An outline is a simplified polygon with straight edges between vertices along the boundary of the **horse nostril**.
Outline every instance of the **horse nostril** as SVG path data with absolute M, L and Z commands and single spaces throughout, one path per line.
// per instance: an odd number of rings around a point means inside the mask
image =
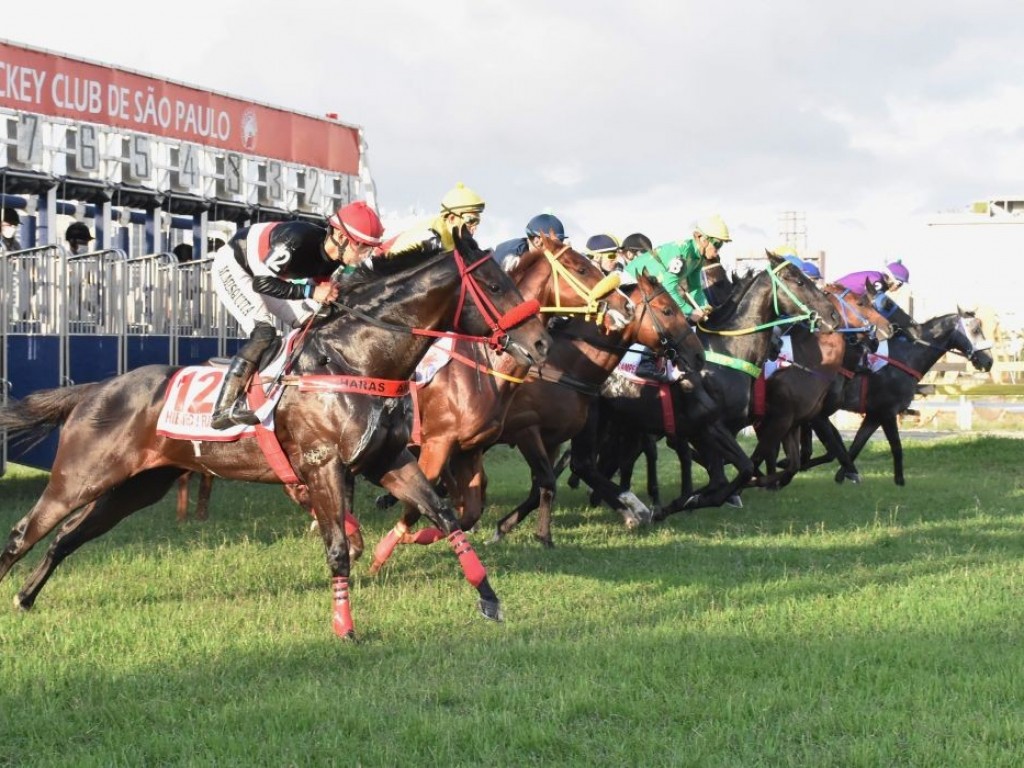
M 546 339 L 541 338 L 535 344 L 535 348 L 538 353 L 542 358 L 546 358 L 548 353 L 549 345 Z

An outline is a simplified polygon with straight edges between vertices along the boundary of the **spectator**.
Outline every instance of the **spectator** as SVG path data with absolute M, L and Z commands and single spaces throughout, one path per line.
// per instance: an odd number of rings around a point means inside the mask
M 182 242 L 175 246 L 172 252 L 179 263 L 185 263 L 193 260 L 193 247 L 190 243 Z
M 3 207 L 2 224 L 0 224 L 0 250 L 9 251 L 16 251 L 22 248 L 17 236 L 20 223 L 20 217 L 18 213 L 14 208 L 8 207 Z
M 71 254 L 76 255 L 89 252 L 89 243 L 94 240 L 88 227 L 83 222 L 75 221 L 66 229 L 65 238 L 69 245 Z

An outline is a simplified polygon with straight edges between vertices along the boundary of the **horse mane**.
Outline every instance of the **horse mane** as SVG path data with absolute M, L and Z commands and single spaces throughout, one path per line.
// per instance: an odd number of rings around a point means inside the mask
M 544 255 L 545 252 L 558 253 L 566 244 L 559 241 L 546 235 L 540 235 L 544 241 L 540 249 L 536 249 L 532 248 L 524 253 L 520 258 L 513 269 L 509 271 L 509 275 L 512 277 L 514 282 L 518 283 L 519 279 L 526 270 L 531 267 L 536 260 Z
M 703 323 L 704 327 L 718 330 L 732 321 L 735 317 L 745 295 L 751 288 L 761 272 L 748 269 L 742 274 L 732 271 L 732 289 L 722 304 L 714 308 L 707 319 Z

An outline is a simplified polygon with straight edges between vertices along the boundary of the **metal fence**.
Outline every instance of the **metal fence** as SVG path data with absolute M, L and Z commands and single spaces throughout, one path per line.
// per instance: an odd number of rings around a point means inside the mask
M 188 365 L 235 353 L 241 341 L 236 321 L 220 305 L 212 286 L 212 257 L 180 264 L 171 254 L 161 253 L 129 258 L 122 250 L 104 250 L 71 256 L 61 245 L 0 253 L 0 398 L 22 398 L 36 390 L 105 379 L 146 364 Z M 17 462 L 49 469 L 57 446 L 54 435 L 31 451 L 10 455 Z M 9 445 L 0 435 L 0 475 L 5 467 Z

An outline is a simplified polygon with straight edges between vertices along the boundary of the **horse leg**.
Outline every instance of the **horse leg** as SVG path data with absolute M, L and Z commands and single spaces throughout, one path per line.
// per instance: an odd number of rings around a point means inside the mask
M 188 513 L 189 491 L 189 483 L 192 473 L 187 472 L 178 478 L 177 485 L 176 510 L 176 520 L 180 523 L 187 521 Z
M 641 450 L 645 458 L 647 473 L 647 491 L 653 509 L 660 508 L 660 490 L 658 472 L 658 458 L 657 439 L 652 433 L 643 433 L 640 438 Z M 619 476 L 623 487 L 628 490 L 631 486 L 632 466 L 630 466 L 628 479 L 623 471 Z
M 391 469 L 380 478 L 379 482 L 399 500 L 413 505 L 443 532 L 459 559 L 465 578 L 476 588 L 479 595 L 479 609 L 486 618 L 497 621 L 501 620 L 500 602 L 489 583 L 485 569 L 459 525 L 452 509 L 438 495 L 423 475 L 411 454 L 406 450 L 396 459 Z
M 369 569 L 371 575 L 376 574 L 392 555 L 397 544 L 431 544 L 445 537 L 437 527 L 424 529 L 416 534 L 411 533 L 412 527 L 419 521 L 421 514 L 417 505 L 406 502 L 400 519 L 377 544 L 374 551 L 374 560 Z M 433 484 L 439 477 L 453 445 L 453 441 L 429 441 L 422 446 L 418 460 L 418 464 L 426 480 Z
M 175 467 L 162 467 L 143 472 L 130 478 L 101 497 L 78 510 L 61 527 L 51 543 L 45 556 L 29 577 L 15 599 L 16 606 L 26 610 L 32 607 L 39 593 L 58 565 L 67 557 L 85 543 L 102 535 L 131 514 L 160 500 L 185 470 Z
M 531 469 L 531 491 L 526 500 L 498 522 L 492 542 L 499 541 L 516 527 L 531 512 L 540 506 L 545 493 L 552 497 L 555 480 L 552 465 L 549 461 L 547 451 L 538 429 L 533 427 L 519 431 L 515 438 L 515 444 Z M 538 523 L 538 539 L 547 547 L 553 546 L 549 532 L 547 540 L 541 537 L 541 529 L 545 527 L 550 531 L 550 520 L 545 523 Z
M 595 463 L 594 442 L 595 436 L 590 429 L 585 429 L 572 438 L 572 464 L 573 472 L 586 482 L 601 499 L 616 511 L 623 515 L 627 527 L 633 528 L 651 521 L 652 513 L 635 495 L 632 491 L 622 489 L 599 472 Z
M 337 456 L 318 465 L 305 467 L 303 475 L 309 495 L 309 499 L 324 546 L 327 564 L 331 574 L 333 598 L 332 629 L 339 638 L 354 640 L 355 634 L 349 597 L 350 547 L 344 521 L 346 500 L 353 477 Z
M 894 471 L 894 482 L 899 486 L 904 486 L 905 484 L 902 444 L 897 421 L 895 415 L 888 415 L 881 420 L 881 426 L 886 437 L 892 454 Z
M 211 497 L 214 477 L 203 473 L 200 477 L 195 515 L 197 520 L 204 521 L 208 519 L 209 502 Z
M 835 479 L 837 483 L 841 483 L 845 480 L 849 480 L 853 483 L 860 483 L 859 473 L 845 446 L 838 430 L 826 416 L 812 420 L 813 430 L 827 450 L 823 460 L 831 461 L 833 458 L 840 464 L 841 470 L 836 473 Z M 802 468 L 807 469 L 823 462 L 811 460 L 802 460 Z

